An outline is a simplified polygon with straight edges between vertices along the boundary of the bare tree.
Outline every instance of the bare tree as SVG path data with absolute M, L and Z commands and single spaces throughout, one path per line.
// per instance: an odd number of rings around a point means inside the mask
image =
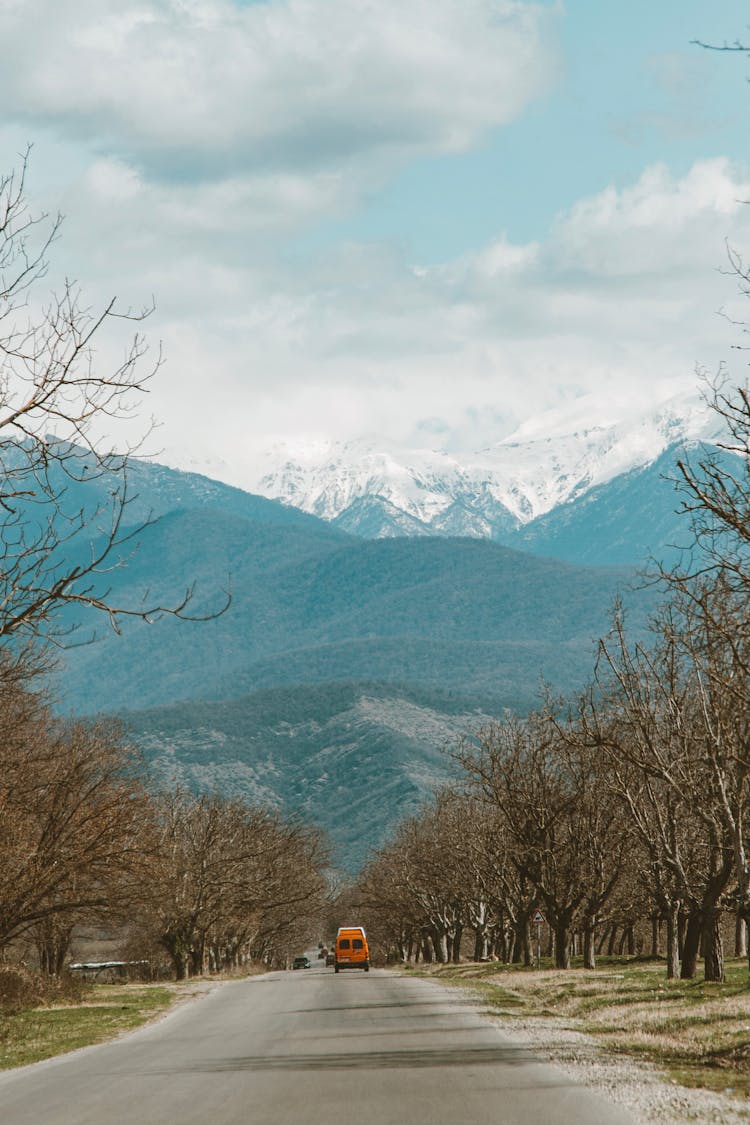
M 150 310 L 121 309 L 114 298 L 97 312 L 87 307 L 75 283 L 66 281 L 60 294 L 43 294 L 49 252 L 60 232 L 61 218 L 31 213 L 26 194 L 27 151 L 16 170 L 0 178 L 0 638 L 56 640 L 76 626 L 60 617 L 63 608 L 92 608 L 103 613 L 114 628 L 128 615 L 150 622 L 164 612 L 187 618 L 194 591 L 189 587 L 169 605 L 147 600 L 126 606 L 114 603 L 107 587 L 106 573 L 126 561 L 144 527 L 129 518 L 128 463 L 142 443 L 113 444 L 106 430 L 135 416 L 161 360 L 159 355 L 145 368 L 147 347 L 139 326 Z M 104 333 L 125 321 L 137 327 L 119 362 L 106 370 L 93 349 Z M 217 612 L 228 602 L 222 597 Z
M 474 745 L 467 743 L 457 756 L 473 785 L 505 820 L 509 849 L 520 875 L 532 889 L 528 910 L 541 903 L 554 932 L 556 967 L 569 968 L 572 931 L 579 926 L 584 930 L 588 967 L 594 964 L 594 932 L 598 916 L 618 883 L 625 853 L 624 836 L 602 782 L 597 757 L 562 736 L 547 710 L 521 720 L 513 718 L 489 725 L 479 732 Z
M 16 685 L 3 685 L 0 678 L 0 948 L 23 934 L 31 933 L 46 951 L 47 967 L 57 967 L 71 926 L 84 912 L 90 917 L 123 916 L 144 875 L 144 847 L 149 801 L 138 775 L 138 765 L 116 725 L 101 723 L 91 726 L 55 721 L 36 697 Z
M 722 571 L 687 588 L 679 587 L 670 621 L 677 615 L 677 628 L 673 639 L 694 672 L 697 717 L 694 724 L 708 776 L 702 788 L 702 805 L 713 812 L 712 839 L 716 848 L 720 845 L 727 857 L 731 854 L 734 885 L 729 898 L 741 922 L 750 920 L 750 841 L 748 837 L 748 815 L 750 811 L 750 602 L 747 589 L 736 587 Z M 704 934 L 703 943 L 708 959 L 718 943 Z
M 359 878 L 357 892 L 365 907 L 368 919 L 373 918 L 385 949 L 396 947 L 400 959 L 408 959 L 414 951 L 424 960 L 442 963 L 460 960 L 463 931 L 473 912 L 468 903 L 476 891 L 467 850 L 467 802 L 459 792 L 447 787 L 436 793 L 434 799 L 417 814 L 401 822 L 391 842 L 379 852 Z
M 719 574 L 735 588 L 748 590 L 750 579 L 750 398 L 746 388 L 731 386 L 724 374 L 706 384 L 706 400 L 725 430 L 725 436 L 714 451 L 701 448 L 697 454 L 686 454 L 677 460 L 678 475 L 675 482 L 683 495 L 681 510 L 690 520 L 695 540 L 695 550 L 691 558 L 669 571 L 662 572 L 662 578 L 673 591 L 681 589 L 689 594 L 693 579 L 708 573 Z
M 211 794 L 194 797 L 180 789 L 157 798 L 157 839 L 135 922 L 169 954 L 177 980 L 210 968 L 234 967 L 250 954 L 273 959 L 295 930 L 321 911 L 326 888 L 323 872 L 328 857 L 321 837 L 315 830 L 286 820 L 274 811 Z
M 707 50 L 723 52 L 750 54 L 750 46 L 743 44 L 740 40 L 736 40 L 732 43 L 725 42 L 722 44 L 709 43 L 695 38 L 691 43 Z
M 690 978 L 695 973 L 699 947 L 703 945 L 705 979 L 722 980 L 724 973 L 719 921 L 734 874 L 746 884 L 745 838 L 748 795 L 747 701 L 738 699 L 737 687 L 748 679 L 732 661 L 731 651 L 711 625 L 719 613 L 717 601 L 729 596 L 727 589 L 705 585 L 702 594 L 695 587 L 684 603 L 667 605 L 656 625 L 658 632 L 653 646 L 628 645 L 621 622 L 616 621 L 611 638 L 602 643 L 602 661 L 598 673 L 601 700 L 591 699 L 582 723 L 609 762 L 609 782 L 622 798 L 648 857 L 654 900 L 664 910 L 668 923 L 669 973 L 675 972 L 675 922 L 681 908 L 689 914 L 680 975 Z
M 401 843 L 400 834 L 397 830 L 395 839 L 376 853 L 360 873 L 354 888 L 344 888 L 338 896 L 331 922 L 331 933 L 335 932 L 338 917 L 344 912 L 356 907 L 357 916 L 363 918 L 371 946 L 378 947 L 383 959 L 401 962 L 410 961 L 416 956 L 421 956 L 423 947 L 423 930 L 427 923 L 424 913 L 409 891 L 405 876 L 409 858 Z

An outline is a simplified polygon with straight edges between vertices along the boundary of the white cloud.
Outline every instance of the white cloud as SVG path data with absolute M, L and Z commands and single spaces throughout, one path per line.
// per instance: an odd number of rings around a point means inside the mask
M 750 188 L 724 160 L 698 163 L 681 179 L 658 167 L 647 169 L 637 182 L 619 191 L 612 188 L 581 201 L 558 218 L 547 239 L 516 246 L 501 234 L 482 250 L 439 267 L 417 267 L 391 246 L 353 244 L 325 250 L 318 259 L 288 258 L 276 248 L 273 229 L 287 229 L 290 214 L 321 206 L 327 185 L 299 180 L 300 195 L 265 193 L 265 181 L 248 178 L 168 189 L 145 179 L 124 164 L 96 161 L 85 173 L 58 252 L 63 260 L 67 244 L 82 248 L 86 291 L 119 292 L 128 304 L 156 294 L 157 308 L 148 333 L 164 341 L 167 361 L 153 385 L 150 406 L 165 423 L 161 439 L 167 447 L 201 445 L 240 465 L 268 435 L 348 438 L 363 433 L 381 433 L 400 443 L 423 439 L 426 427 L 447 448 L 476 448 L 500 439 L 529 415 L 590 394 L 648 400 L 661 383 L 692 385 L 696 362 L 712 367 L 726 357 L 737 334 L 715 311 L 735 298 L 735 284 L 723 274 L 725 238 L 740 248 L 750 243 Z
M 210 258 L 227 255 L 230 245 L 256 249 L 281 235 L 287 237 L 300 227 L 340 206 L 346 190 L 337 174 L 324 172 L 303 176 L 279 172 L 275 173 L 226 177 L 217 181 L 169 184 L 145 178 L 134 168 L 119 160 L 100 159 L 93 162 L 76 185 L 77 198 L 72 199 L 72 211 L 84 217 L 86 226 L 76 233 L 81 239 L 86 239 L 86 227 L 138 226 L 142 234 L 149 230 L 155 239 L 189 235 L 192 245 Z
M 225 331 L 199 332 L 169 365 L 181 372 L 195 360 L 195 348 L 229 390 L 213 424 L 229 448 L 268 434 L 346 437 L 379 432 L 400 443 L 419 439 L 427 429 L 449 448 L 474 448 L 498 439 L 531 414 L 589 395 L 598 403 L 644 401 L 694 385 L 696 362 L 712 367 L 728 356 L 736 335 L 715 310 L 734 296 L 734 283 L 717 269 L 724 264 L 724 238 L 744 246 L 750 241 L 750 207 L 738 203 L 750 190 L 723 161 L 696 165 L 683 179 L 672 179 L 659 169 L 649 169 L 633 187 L 594 196 L 560 217 L 547 242 L 514 248 L 501 238 L 476 255 L 439 268 L 419 269 L 379 247 L 353 247 L 318 269 L 310 265 L 300 274 L 275 272 L 272 290 L 262 293 L 256 278 L 253 302 L 224 322 Z
M 0 76 L 0 98 L 6 112 L 35 125 L 52 125 L 62 135 L 86 141 L 105 154 L 117 153 L 165 178 L 213 178 L 264 169 L 303 170 L 337 167 L 368 154 L 383 157 L 465 150 L 488 130 L 510 120 L 549 83 L 555 64 L 541 37 L 551 12 L 541 5 L 502 0 L 278 0 L 242 7 L 224 0 L 28 0 L 22 5 L 0 5 L 0 26 L 4 63 Z
M 644 400 L 693 383 L 696 362 L 712 367 L 727 356 L 736 334 L 715 310 L 735 297 L 734 281 L 722 274 L 725 238 L 741 248 L 750 242 L 750 189 L 723 160 L 699 163 L 679 180 L 657 166 L 620 192 L 609 188 L 560 215 L 547 240 L 515 246 L 501 235 L 481 251 L 440 267 L 416 268 L 392 247 L 354 244 L 329 250 L 317 260 L 288 260 L 251 234 L 237 241 L 248 183 L 187 187 L 175 194 L 135 180 L 127 169 L 97 165 L 87 178 L 86 206 L 77 223 L 106 220 L 105 198 L 120 194 L 119 226 L 99 227 L 102 286 L 114 259 L 131 295 L 157 293 L 158 307 L 149 331 L 164 340 L 167 362 L 153 386 L 150 403 L 165 425 L 160 438 L 169 449 L 199 447 L 229 462 L 239 484 L 268 437 L 348 437 L 377 432 L 397 442 L 423 441 L 426 427 L 446 448 L 475 448 L 497 441 L 530 415 L 590 395 L 596 402 Z M 93 202 L 101 178 L 105 189 L 100 212 Z
M 656 165 L 646 170 L 635 185 L 619 192 L 610 188 L 598 195 L 580 202 L 560 221 L 557 237 L 565 254 L 577 268 L 617 276 L 662 270 L 676 273 L 681 262 L 694 262 L 707 252 L 717 233 L 733 224 L 736 217 L 743 218 L 743 198 L 748 185 L 737 183 L 726 160 L 716 159 L 696 163 L 683 179 L 675 179 L 664 165 Z M 614 238 L 620 240 L 616 253 L 611 253 Z

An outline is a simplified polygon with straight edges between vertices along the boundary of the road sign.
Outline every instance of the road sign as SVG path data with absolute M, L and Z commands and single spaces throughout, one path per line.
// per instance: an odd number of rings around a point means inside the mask
M 543 915 L 540 910 L 536 910 L 531 921 L 535 924 L 540 925 L 544 923 L 545 919 Z

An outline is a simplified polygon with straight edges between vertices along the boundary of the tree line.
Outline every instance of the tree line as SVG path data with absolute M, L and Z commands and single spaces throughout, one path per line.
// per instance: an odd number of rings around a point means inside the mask
M 323 898 L 326 847 L 319 833 L 272 810 L 221 797 L 155 789 L 118 724 L 63 721 L 54 715 L 38 689 L 41 675 L 53 669 L 59 647 L 93 639 L 81 623 L 101 620 L 118 632 L 128 618 L 150 625 L 165 614 L 196 620 L 218 615 L 229 606 L 229 591 L 214 591 L 197 614 L 192 585 L 163 602 L 148 591 L 119 603 L 109 589 L 112 569 L 127 566 L 150 519 L 134 519 L 129 467 L 133 454 L 142 453 L 152 427 L 147 421 L 139 436 L 132 426 L 162 356 L 151 357 L 140 327 L 150 308 L 133 311 L 112 299 L 97 309 L 88 305 L 75 282 L 66 280 L 58 292 L 46 292 L 49 252 L 60 233 L 62 218 L 32 211 L 26 187 L 29 151 L 12 171 L 0 176 L 0 959 L 21 942 L 37 945 L 41 966 L 54 975 L 62 969 L 75 925 L 127 926 L 134 948 L 167 958 L 177 976 L 239 964 L 251 956 L 275 965 L 302 939 Z M 96 352 L 102 334 L 113 338 L 116 360 L 108 366 Z
M 676 485 L 681 492 L 681 505 L 694 530 L 694 548 L 677 568 L 657 574 L 665 594 L 646 639 L 630 639 L 623 610 L 616 606 L 610 632 L 600 643 L 589 686 L 572 700 L 549 699 L 523 719 L 512 714 L 483 728 L 454 751 L 456 779 L 417 815 L 404 822 L 362 873 L 357 889 L 371 928 L 392 958 L 458 959 L 466 929 L 473 935 L 473 957 L 532 962 L 531 920 L 544 917 L 557 968 L 569 968 L 573 949 L 581 951 L 585 967 L 594 968 L 598 951 L 633 950 L 635 928 L 649 932 L 648 952 L 665 954 L 668 977 L 693 978 L 702 955 L 706 980 L 724 979 L 724 933 L 733 924 L 736 952 L 746 954 L 750 896 L 750 395 L 720 380 L 708 385 L 707 396 L 727 432 L 722 448 L 738 455 L 731 460 L 701 450 L 678 461 Z
M 156 789 L 118 724 L 107 720 L 91 724 L 58 720 L 28 684 L 2 684 L 0 679 L 0 957 L 20 941 L 37 946 L 41 968 L 55 975 L 62 971 L 75 927 L 84 924 L 126 931 L 128 944 L 153 961 L 167 960 L 177 978 L 235 967 L 252 960 L 280 966 L 297 945 L 314 933 L 325 896 L 326 846 L 320 832 L 270 809 L 212 794 L 194 796 L 181 789 Z

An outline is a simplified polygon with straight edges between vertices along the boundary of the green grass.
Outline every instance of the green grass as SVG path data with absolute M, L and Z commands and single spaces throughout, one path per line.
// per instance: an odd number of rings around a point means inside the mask
M 173 988 L 159 985 L 94 985 L 82 1002 L 31 1009 L 12 1015 L 0 1016 L 0 1069 L 22 1066 L 72 1050 L 107 1040 L 141 1025 L 168 1008 L 177 995 Z
M 470 988 L 493 1014 L 506 1017 L 511 1028 L 514 1017 L 562 1019 L 569 1028 L 592 1035 L 608 1050 L 652 1062 L 664 1070 L 668 1077 L 685 1086 L 730 1092 L 736 1097 L 750 1098 L 750 982 L 746 960 L 727 960 L 725 983 L 667 980 L 664 963 L 604 958 L 597 969 L 589 972 L 577 966 L 565 972 L 543 964 L 541 971 L 499 964 L 426 966 L 411 970 Z

